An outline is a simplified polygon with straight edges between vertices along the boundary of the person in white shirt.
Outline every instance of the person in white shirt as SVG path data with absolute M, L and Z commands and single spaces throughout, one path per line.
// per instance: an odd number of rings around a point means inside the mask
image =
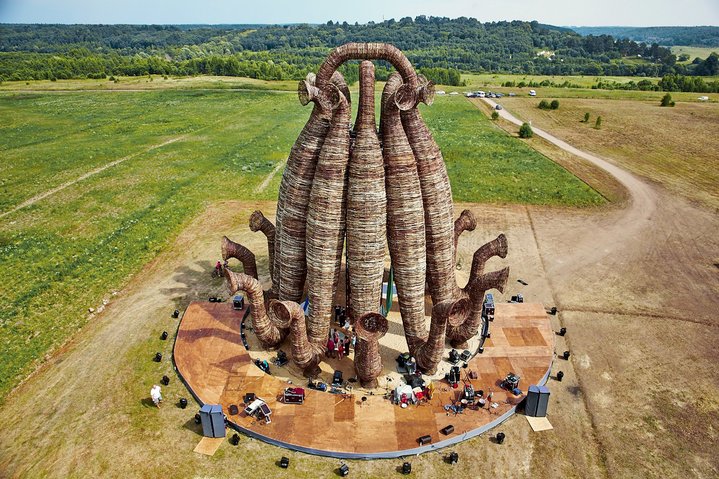
M 154 404 L 159 408 L 162 400 L 161 387 L 158 385 L 153 385 L 153 386 L 150 392 L 151 397 Z

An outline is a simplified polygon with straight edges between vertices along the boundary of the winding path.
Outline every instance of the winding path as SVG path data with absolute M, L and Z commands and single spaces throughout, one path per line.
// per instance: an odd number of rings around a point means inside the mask
M 600 157 L 581 150 L 545 131 L 532 126 L 534 134 L 570 153 L 588 161 L 611 174 L 629 191 L 629 204 L 614 221 L 607 225 L 587 228 L 586 232 L 565 256 L 556 259 L 547 266 L 547 273 L 554 277 L 558 274 L 566 274 L 596 263 L 628 242 L 640 237 L 640 233 L 648 227 L 656 210 L 659 201 L 657 192 L 648 184 L 627 171 Z M 506 109 L 496 110 L 502 118 L 520 127 L 524 123 L 506 110 Z M 494 109 L 498 103 L 484 97 L 483 101 Z

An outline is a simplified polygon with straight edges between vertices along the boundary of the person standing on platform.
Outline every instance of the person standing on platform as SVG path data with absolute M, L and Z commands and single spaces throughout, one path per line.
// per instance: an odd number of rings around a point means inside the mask
M 345 339 L 344 348 L 344 352 L 345 356 L 349 356 L 351 343 L 352 341 L 348 335 Z
M 337 352 L 338 352 L 337 356 L 340 361 L 343 357 L 344 349 L 344 344 L 342 341 L 338 341 L 337 346 Z
M 327 343 L 327 353 L 326 353 L 328 357 L 332 357 L 334 356 L 335 344 L 332 336 L 331 333 Z

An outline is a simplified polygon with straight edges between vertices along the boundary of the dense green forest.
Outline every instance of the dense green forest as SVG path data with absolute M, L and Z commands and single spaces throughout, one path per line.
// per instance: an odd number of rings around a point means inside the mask
M 670 27 L 572 27 L 573 30 L 583 35 L 609 35 L 619 39 L 627 39 L 639 42 L 656 43 L 665 46 L 686 46 L 709 47 L 719 47 L 719 26 L 672 26 Z
M 471 18 L 453 19 L 421 16 L 416 18 L 391 19 L 381 23 L 355 24 L 328 22 L 322 25 L 220 25 L 216 26 L 100 25 L 0 25 L 0 80 L 103 78 L 113 75 L 192 75 L 201 74 L 239 76 L 266 79 L 301 79 L 310 71 L 315 71 L 331 48 L 350 41 L 389 42 L 402 49 L 421 72 L 437 83 L 458 85 L 461 71 L 558 75 L 562 74 L 647 76 L 717 74 L 716 64 L 678 64 L 670 50 L 655 44 L 638 43 L 627 39 L 616 40 L 608 35 L 582 36 L 568 29 L 521 21 L 483 23 Z M 351 82 L 357 78 L 356 64 L 344 66 L 343 72 Z M 379 79 L 387 78 L 390 66 L 379 62 L 377 73 Z

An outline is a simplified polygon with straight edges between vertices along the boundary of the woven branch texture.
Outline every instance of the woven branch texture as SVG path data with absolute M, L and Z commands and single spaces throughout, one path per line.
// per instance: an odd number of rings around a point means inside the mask
M 269 272 L 273 284 L 272 291 L 277 292 L 278 290 L 278 285 L 275 278 L 274 269 L 274 255 L 276 230 L 274 225 L 263 215 L 261 211 L 257 210 L 252 213 L 249 220 L 249 224 L 251 231 L 255 232 L 260 231 L 264 234 L 267 240 L 269 261 Z
M 415 158 L 402 125 L 400 111 L 395 103 L 395 95 L 402 85 L 402 80 L 400 74 L 394 73 L 388 79 L 383 92 L 381 117 L 387 203 L 387 233 L 399 303 L 406 339 L 412 355 L 415 348 L 428 337 L 424 314 L 424 299 L 426 268 L 426 244 L 424 214 L 420 185 Z
M 464 209 L 454 223 L 454 233 L 453 262 L 456 266 L 457 258 L 457 254 L 459 238 L 464 231 L 475 231 L 477 224 L 477 220 L 473 213 L 469 209 Z
M 221 251 L 223 260 L 227 260 L 230 258 L 234 258 L 238 260 L 242 263 L 244 273 L 256 279 L 258 278 L 256 262 L 256 257 L 249 249 L 242 245 L 231 240 L 224 236 L 222 240 Z
M 274 270 L 279 279 L 279 299 L 299 302 L 302 297 L 306 275 L 305 239 L 307 210 L 318 157 L 330 127 L 328 106 L 332 102 L 323 100 L 325 94 L 321 91 L 310 100 L 316 102 L 310 117 L 291 150 L 281 182 L 276 215 L 276 232 Z M 332 81 L 327 90 L 349 91 L 340 73 L 336 72 L 331 77 Z
M 427 251 L 427 275 L 431 297 L 434 305 L 458 297 L 457 285 L 455 280 L 453 207 L 451 187 L 442 154 L 416 107 L 401 113 L 402 123 L 417 162 L 417 167 L 423 201 Z
M 334 112 L 331 126 L 320 153 L 312 185 L 306 223 L 306 249 L 308 294 L 310 305 L 307 327 L 310 342 L 323 345 L 328 335 L 334 309 L 334 299 L 338 282 L 345 235 L 346 186 L 350 149 L 349 122 L 349 104 L 342 95 L 338 106 Z
M 264 296 L 262 286 L 258 280 L 246 274 L 234 272 L 225 267 L 225 275 L 227 282 L 229 292 L 232 295 L 241 290 L 247 294 L 251 310 L 251 320 L 253 329 L 257 337 L 265 347 L 273 347 L 281 343 L 285 336 L 285 330 L 280 329 L 277 324 L 273 323 L 268 316 L 264 301 Z
M 404 332 L 410 354 L 415 356 L 419 370 L 433 374 L 441 359 L 446 339 L 459 346 L 478 333 L 485 291 L 494 287 L 502 292 L 508 276 L 508 268 L 485 274 L 485 264 L 492 256 L 507 257 L 507 242 L 504 234 L 476 250 L 468 284 L 460 290 L 454 277 L 458 239 L 462 232 L 474 230 L 478 222 L 467 209 L 454 222 L 451 187 L 441 152 L 416 107 L 420 101 L 431 105 L 435 87 L 415 71 L 403 53 L 392 45 L 377 43 L 350 43 L 332 50 L 316 74 L 310 74 L 297 85 L 300 104 L 313 103 L 313 109 L 289 155 L 280 186 L 275 226 L 258 210 L 249 218 L 251 231 L 262 231 L 267 238 L 272 286 L 268 313 L 251 251 L 225 238 L 222 246 L 223 256 L 240 258 L 247 275 L 226 271 L 231 293 L 241 289 L 248 293 L 255 333 L 266 347 L 276 346 L 290 333 L 292 359 L 308 377 L 316 376 L 325 351 L 336 298 L 343 249 L 346 243 L 348 276 L 347 290 L 349 315 L 356 328 L 355 370 L 362 386 L 374 387 L 383 369 L 378 340 L 388 331 L 387 319 L 378 313 L 385 270 L 385 247 L 389 248 Z M 337 68 L 352 59 L 389 61 L 398 70 L 389 77 L 382 93 L 379 135 L 375 123 L 375 84 L 373 63 L 361 62 L 359 107 L 352 141 L 349 130 L 350 92 Z M 433 304 L 429 331 L 425 314 L 425 289 L 429 290 Z M 310 306 L 307 318 L 299 304 L 306 292 Z
M 388 329 L 388 323 L 386 318 L 378 313 L 367 313 L 358 318 L 355 324 L 357 339 L 355 351 L 355 369 L 359 380 L 363 387 L 377 387 L 377 377 L 382 373 L 383 368 L 382 359 L 379 350 L 379 339 L 385 335 Z
M 355 125 L 356 136 L 350 157 L 347 202 L 347 255 L 351 300 L 349 305 L 350 319 L 353 324 L 363 313 L 377 312 L 381 299 L 386 242 L 386 223 L 387 219 L 384 169 L 383 160 L 375 123 L 374 65 L 368 61 L 363 61 L 360 67 L 360 93 L 358 113 Z

